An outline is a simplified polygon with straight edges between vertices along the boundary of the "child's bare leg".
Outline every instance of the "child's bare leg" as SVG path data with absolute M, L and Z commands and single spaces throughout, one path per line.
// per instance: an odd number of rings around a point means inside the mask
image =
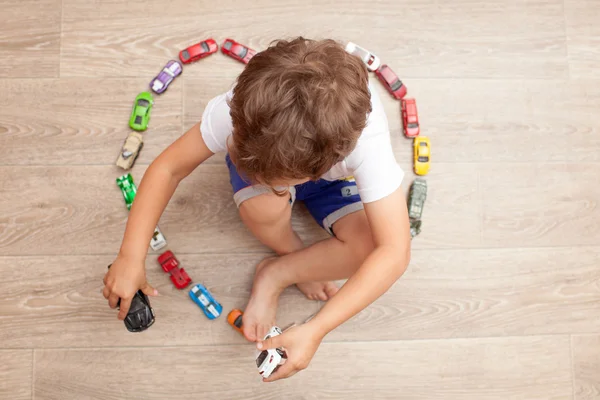
M 335 223 L 333 229 L 337 236 L 322 241 L 306 248 L 287 253 L 278 258 L 263 261 L 257 268 L 251 297 L 244 314 L 244 332 L 249 340 L 261 339 L 275 321 L 277 302 L 278 296 L 284 288 L 294 283 L 319 282 L 347 278 L 355 272 L 370 253 L 374 247 L 365 213 L 361 210 L 346 216 Z M 282 232 L 278 235 L 272 236 L 275 241 L 280 240 L 289 234 Z M 291 227 L 290 219 L 288 218 L 289 231 L 297 238 Z M 333 295 L 338 288 L 334 288 L 329 295 Z M 277 210 L 273 203 L 271 210 Z
M 281 197 L 270 193 L 254 197 L 243 202 L 240 206 L 240 214 L 241 218 L 250 231 L 264 244 L 269 247 L 279 255 L 284 255 L 303 249 L 303 242 L 293 230 L 291 224 L 291 209 L 288 196 Z M 245 335 L 251 340 L 255 340 L 258 331 L 258 337 L 262 338 L 275 322 L 277 299 L 281 291 L 264 290 L 261 285 L 257 285 L 257 278 L 262 276 L 261 269 L 268 263 L 264 262 L 257 266 L 251 299 L 244 315 L 245 320 L 252 316 L 254 320 L 263 321 L 263 326 L 253 328 L 254 333 Z M 337 292 L 337 288 L 333 282 L 320 282 L 306 281 L 296 286 L 310 299 L 325 301 Z M 269 307 L 255 307 L 256 304 L 269 304 Z
M 283 255 L 297 251 L 304 247 L 302 241 L 292 229 L 291 220 L 291 209 L 288 196 L 281 197 L 270 193 L 257 196 L 245 201 L 240 206 L 240 214 L 241 218 L 250 231 L 263 243 L 279 255 Z M 310 300 L 320 300 L 325 301 L 337 291 L 337 287 L 333 283 L 308 281 L 296 285 Z

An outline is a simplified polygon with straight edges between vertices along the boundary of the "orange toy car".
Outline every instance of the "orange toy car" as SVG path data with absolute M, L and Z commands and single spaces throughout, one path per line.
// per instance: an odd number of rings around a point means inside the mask
M 243 312 L 238 309 L 234 309 L 228 314 L 227 319 L 228 323 L 237 331 L 241 334 L 243 335 L 242 326 L 242 322 Z

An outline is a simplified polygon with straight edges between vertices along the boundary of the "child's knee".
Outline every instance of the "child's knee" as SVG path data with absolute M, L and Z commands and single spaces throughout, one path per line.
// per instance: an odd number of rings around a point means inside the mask
M 239 209 L 240 215 L 242 219 L 246 224 L 250 223 L 254 224 L 267 225 L 275 224 L 283 220 L 289 220 L 291 216 L 291 209 L 289 201 L 289 197 L 285 196 L 281 197 L 271 193 L 257 196 L 249 199 L 240 204 Z

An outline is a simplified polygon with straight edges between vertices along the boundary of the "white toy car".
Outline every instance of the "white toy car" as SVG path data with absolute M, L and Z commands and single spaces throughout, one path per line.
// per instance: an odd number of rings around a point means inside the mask
M 153 250 L 156 251 L 161 249 L 165 247 L 167 244 L 166 240 L 164 236 L 160 230 L 158 226 L 155 227 L 154 233 L 151 239 L 150 245 Z
M 284 363 L 287 358 L 287 356 L 284 350 L 280 348 L 270 349 L 261 351 L 256 358 L 256 364 L 260 375 L 264 378 L 268 378 L 272 373 L 276 371 L 278 367 Z M 281 328 L 274 326 L 266 335 L 263 340 L 266 340 L 272 337 L 282 334 Z
M 363 48 L 352 42 L 348 42 L 345 48 L 345 50 L 349 53 L 359 57 L 366 65 L 368 70 L 373 72 L 377 70 L 381 65 L 381 61 L 378 57 L 367 50 Z

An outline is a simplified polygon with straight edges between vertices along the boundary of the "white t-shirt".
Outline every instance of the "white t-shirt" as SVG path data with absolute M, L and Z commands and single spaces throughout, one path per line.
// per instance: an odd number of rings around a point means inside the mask
M 368 117 L 367 124 L 360 137 L 354 150 L 342 161 L 333 166 L 322 178 L 331 181 L 354 176 L 361 200 L 365 203 L 372 202 L 383 198 L 394 192 L 400 185 L 405 174 L 397 163 L 392 149 L 387 118 L 381 101 L 374 87 L 370 84 L 372 111 Z M 231 91 L 214 98 L 208 103 L 202 116 L 201 129 L 202 136 L 208 148 L 214 153 L 227 150 L 227 141 L 232 134 L 233 128 L 227 99 L 231 97 Z

